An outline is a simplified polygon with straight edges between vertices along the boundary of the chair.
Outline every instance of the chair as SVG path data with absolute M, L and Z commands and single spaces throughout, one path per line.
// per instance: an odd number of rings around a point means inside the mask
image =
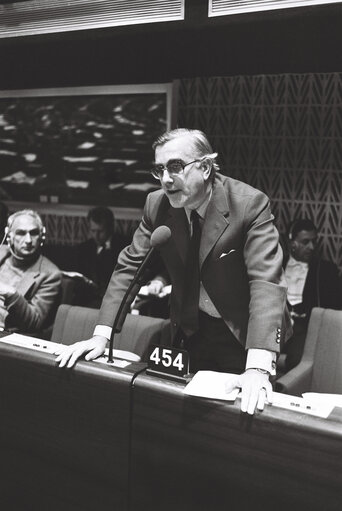
M 330 309 L 313 308 L 310 318 L 305 343 L 303 355 L 300 363 L 286 374 L 280 377 L 276 383 L 276 390 L 290 394 L 300 395 L 304 392 L 342 393 L 342 311 L 338 311 Z
M 61 293 L 60 304 L 68 304 L 72 305 L 74 304 L 75 296 L 76 284 L 75 280 L 67 276 L 63 275 L 62 274 L 61 289 Z
M 119 334 L 115 334 L 114 343 L 115 348 L 133 352 L 139 355 L 143 361 L 146 360 L 150 344 L 160 344 L 163 329 L 168 327 L 168 320 L 137 315 L 128 314 L 124 324 L 122 330 Z M 78 341 L 90 338 L 93 334 L 97 321 L 99 310 L 85 307 L 62 304 L 58 309 L 51 337 L 51 341 L 68 345 Z

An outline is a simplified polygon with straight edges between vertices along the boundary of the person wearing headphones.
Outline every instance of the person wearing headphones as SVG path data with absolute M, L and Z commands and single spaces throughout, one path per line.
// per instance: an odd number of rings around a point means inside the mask
M 61 272 L 49 259 L 41 255 L 41 248 L 45 239 L 45 229 L 40 216 L 34 210 L 25 209 L 16 212 L 9 217 L 5 230 L 5 234 L 0 247 L 0 330 L 17 331 L 28 333 L 37 333 L 47 326 L 52 322 L 58 299 L 60 295 L 61 283 Z M 6 238 L 8 245 L 3 245 Z
M 286 354 L 286 370 L 293 368 L 300 362 L 303 352 L 306 334 L 311 311 L 315 307 L 319 307 L 337 309 L 341 309 L 341 302 L 338 269 L 334 263 L 324 260 L 320 256 L 318 248 L 318 231 L 311 219 L 300 219 L 293 220 L 288 230 L 287 241 L 288 252 L 284 259 L 284 266 L 288 289 L 287 294 L 288 306 L 293 324 L 293 335 L 285 345 L 284 350 Z

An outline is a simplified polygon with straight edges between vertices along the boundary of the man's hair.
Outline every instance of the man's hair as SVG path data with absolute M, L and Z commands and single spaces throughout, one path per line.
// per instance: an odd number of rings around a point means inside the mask
M 30 216 L 37 221 L 38 226 L 39 228 L 40 234 L 43 234 L 45 230 L 43 222 L 41 216 L 35 211 L 31 209 L 24 209 L 16 212 L 12 214 L 8 217 L 7 224 L 8 231 L 11 231 L 14 222 L 17 217 L 22 216 Z
M 104 227 L 109 232 L 114 232 L 114 215 L 111 209 L 104 207 L 96 207 L 89 210 L 87 217 L 88 221 L 92 221 Z
M 191 137 L 194 149 L 199 153 L 199 156 L 208 156 L 212 161 L 212 177 L 214 177 L 215 173 L 220 170 L 218 163 L 216 161 L 217 154 L 213 152 L 212 147 L 206 135 L 202 131 L 194 129 L 179 128 L 166 132 L 158 137 L 153 144 L 152 147 L 155 150 L 159 146 L 161 146 L 172 140 L 183 137 Z
M 312 220 L 305 218 L 301 218 L 299 219 L 295 219 L 290 225 L 287 231 L 287 236 L 289 240 L 293 240 L 297 237 L 298 233 L 305 230 L 306 231 L 313 231 L 317 232 L 317 229 Z

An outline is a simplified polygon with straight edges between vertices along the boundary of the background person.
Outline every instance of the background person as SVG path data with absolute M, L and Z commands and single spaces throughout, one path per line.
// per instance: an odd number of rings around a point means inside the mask
M 169 278 L 166 271 L 162 274 L 155 275 L 146 285 L 141 287 L 137 296 L 131 306 L 131 312 L 137 314 L 154 317 L 168 319 L 170 314 L 169 307 L 169 299 L 171 291 L 171 286 Z
M 122 251 L 102 304 L 97 327 L 92 338 L 60 349 L 57 361 L 62 366 L 71 367 L 79 357 L 85 354 L 87 360 L 97 357 L 104 351 L 114 318 L 124 294 L 149 247 L 151 234 L 159 225 L 167 225 L 171 231 L 171 238 L 159 251 L 171 280 L 172 288 L 170 308 L 172 338 L 175 344 L 183 346 L 189 351 L 192 371 L 208 369 L 238 374 L 231 387 L 242 387 L 241 410 L 252 414 L 256 408 L 263 409 L 266 396 L 271 401 L 272 391 L 269 375 L 275 373 L 276 357 L 283 339 L 289 336 L 289 319 L 286 315 L 286 288 L 282 268 L 283 256 L 268 199 L 263 193 L 246 184 L 217 173 L 216 157 L 204 133 L 197 130 L 177 129 L 162 135 L 155 143 L 155 165 L 152 173 L 160 181 L 162 189 L 148 195 L 142 220 L 134 235 L 132 244 Z
M 84 305 L 97 308 L 99 307 L 118 258 L 119 253 L 127 244 L 125 238 L 114 231 L 114 214 L 108 207 L 96 207 L 89 210 L 87 217 L 89 238 L 78 246 L 76 250 L 76 258 L 75 269 L 78 273 L 72 272 L 64 272 L 64 274 L 70 277 L 76 277 L 78 284 L 75 301 L 80 305 Z
M 7 330 L 16 330 L 29 333 L 36 333 L 52 322 L 60 294 L 61 274 L 58 268 L 50 261 L 40 253 L 45 237 L 45 230 L 40 216 L 33 210 L 25 209 L 12 214 L 8 219 L 6 231 L 8 246 L 0 246 L 0 327 Z
M 338 268 L 334 263 L 322 259 L 319 253 L 318 244 L 318 232 L 316 227 L 310 219 L 299 219 L 293 221 L 288 231 L 287 241 L 288 251 L 284 259 L 285 274 L 288 287 L 288 305 L 293 323 L 293 335 L 284 347 L 284 351 L 287 355 L 286 360 L 286 370 L 290 369 L 299 363 L 303 353 L 308 324 L 313 307 L 319 307 L 337 309 L 341 308 L 341 294 L 339 282 Z

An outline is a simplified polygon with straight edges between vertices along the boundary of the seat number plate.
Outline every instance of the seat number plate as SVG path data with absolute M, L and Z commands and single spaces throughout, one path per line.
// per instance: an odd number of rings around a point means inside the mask
M 165 347 L 157 345 L 152 345 L 148 361 L 148 368 L 154 371 L 171 375 L 179 376 L 183 377 L 189 373 L 189 359 L 187 351 L 169 347 Z

